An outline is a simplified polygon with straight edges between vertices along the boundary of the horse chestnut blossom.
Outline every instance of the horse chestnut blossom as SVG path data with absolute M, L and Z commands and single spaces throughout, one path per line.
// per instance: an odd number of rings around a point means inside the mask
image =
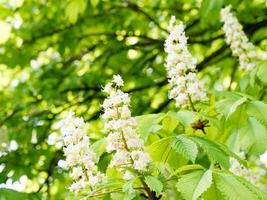
M 262 188 L 266 187 L 262 184 L 261 185 L 260 179 L 262 178 L 262 174 L 255 172 L 250 169 L 247 168 L 241 164 L 234 158 L 230 158 L 230 167 L 229 171 L 233 173 L 238 176 L 242 177 L 254 185 L 258 186 L 258 187 Z M 245 159 L 245 153 L 243 152 L 238 153 L 238 154 L 240 158 Z
M 223 25 L 223 30 L 225 34 L 226 39 L 226 43 L 231 46 L 230 47 L 234 56 L 238 57 L 240 65 L 241 70 L 249 71 L 253 69 L 256 65 L 257 64 L 257 60 L 261 59 L 261 57 L 256 51 L 254 45 L 250 42 L 245 34 L 242 29 L 242 25 L 238 22 L 238 20 L 233 14 L 231 11 L 231 5 L 229 5 L 221 10 L 221 20 L 224 24 Z
M 108 83 L 103 90 L 109 95 L 104 101 L 102 106 L 104 110 L 102 117 L 105 123 L 104 124 L 105 131 L 108 132 L 106 152 L 115 152 L 111 161 L 110 167 L 130 167 L 135 169 L 141 172 L 148 170 L 148 166 L 151 160 L 148 154 L 144 152 L 144 143 L 139 137 L 136 131 L 137 124 L 135 120 L 131 115 L 131 112 L 129 108 L 130 100 L 129 95 L 121 91 L 120 88 L 124 85 L 122 79 L 120 75 L 114 75 L 112 82 Z M 129 179 L 133 177 L 128 171 L 124 171 L 124 178 Z
M 193 102 L 206 101 L 207 99 L 206 93 L 203 86 L 197 77 L 196 72 L 197 72 L 196 67 L 197 59 L 193 58 L 187 47 L 187 38 L 185 35 L 185 26 L 181 23 L 178 25 L 175 24 L 175 18 L 176 17 L 172 16 L 169 26 L 170 33 L 165 42 L 165 51 L 167 55 L 165 67 L 167 71 L 169 82 L 171 86 L 171 89 L 169 93 L 169 98 L 176 100 L 176 107 L 187 106 Z
M 94 161 L 96 157 L 95 153 L 90 149 L 90 145 L 89 138 L 84 132 L 85 124 L 82 118 L 73 118 L 74 113 L 70 112 L 68 116 L 62 121 L 61 132 L 64 142 L 65 147 L 64 148 L 64 154 L 66 158 L 64 162 L 64 166 L 72 169 L 71 173 L 71 177 L 72 177 L 74 181 L 69 189 L 74 192 L 78 193 L 86 189 L 87 190 L 94 189 L 97 184 L 104 182 L 106 178 L 104 174 L 100 173 L 97 168 Z

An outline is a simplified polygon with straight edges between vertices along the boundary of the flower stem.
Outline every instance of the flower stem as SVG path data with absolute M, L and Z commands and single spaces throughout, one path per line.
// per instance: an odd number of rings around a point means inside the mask
M 191 107 L 194 112 L 197 112 L 196 108 L 195 108 L 190 95 L 188 93 L 188 97 L 189 101 Z

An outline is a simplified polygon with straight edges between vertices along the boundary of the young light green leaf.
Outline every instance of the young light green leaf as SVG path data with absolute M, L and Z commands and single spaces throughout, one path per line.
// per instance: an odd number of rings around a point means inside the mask
M 247 98 L 245 97 L 243 97 L 239 99 L 232 104 L 230 108 L 226 118 L 228 119 L 232 114 L 236 111 L 237 107 L 241 105 L 247 101 Z
M 179 168 L 174 171 L 175 172 L 171 174 L 169 178 L 176 175 L 186 171 L 201 169 L 205 169 L 204 167 L 198 164 L 192 164 L 190 165 L 186 165 Z
M 248 115 L 251 116 L 255 117 L 255 118 L 267 128 L 267 114 L 266 116 L 267 110 L 267 104 L 264 103 L 260 101 L 252 101 L 248 103 L 247 106 L 246 110 Z
M 144 115 L 136 117 L 137 123 L 138 124 L 137 129 L 138 132 L 143 139 L 146 140 L 148 136 L 151 132 L 155 132 L 155 130 L 159 130 L 159 128 L 158 124 L 165 116 L 165 114 L 164 113 L 161 113 L 157 114 L 152 114 Z
M 209 158 L 211 162 L 218 162 L 223 168 L 228 169 L 229 167 L 229 153 L 226 152 L 224 148 L 223 150 L 222 147 L 218 144 L 217 143 L 207 139 L 200 137 L 194 136 L 190 137 L 193 141 L 194 141 L 205 151 Z
M 183 135 L 179 135 L 175 137 L 171 140 L 171 142 L 172 148 L 178 153 L 182 155 L 185 158 L 193 162 L 194 163 L 198 153 L 197 145 L 191 140 L 187 138 Z
M 267 71 L 267 61 L 262 61 L 264 62 L 260 63 L 259 70 L 257 72 L 257 76 L 260 80 L 261 81 L 266 84 L 267 82 L 267 75 L 266 77 Z
M 199 197 L 211 186 L 212 182 L 212 174 L 211 170 L 203 171 L 205 170 L 198 170 L 188 174 L 182 175 L 180 179 L 178 181 L 177 186 L 176 184 L 178 190 L 186 200 L 195 200 Z
M 259 198 L 252 192 L 239 181 L 232 175 L 231 174 L 221 173 L 215 173 L 217 174 L 213 176 L 217 187 L 226 199 L 233 200 L 244 200 L 242 199 L 249 200 L 259 200 Z
M 75 23 L 77 21 L 79 14 L 83 14 L 86 8 L 87 4 L 87 0 L 70 0 L 65 10 L 65 13 L 67 17 L 71 23 Z
M 161 193 L 163 189 L 163 185 L 162 182 L 155 177 L 151 176 L 145 176 L 145 182 L 152 191 L 156 192 L 157 196 Z
M 238 138 L 240 142 L 241 147 L 248 150 L 249 151 L 254 154 L 259 154 L 263 153 L 266 149 L 267 143 L 267 131 L 265 127 L 253 117 L 249 117 L 248 121 L 244 127 L 239 130 L 238 131 Z
M 192 112 L 193 111 L 184 110 L 180 110 L 177 112 L 168 112 L 168 116 L 172 117 L 172 118 L 177 120 L 178 121 L 185 127 L 187 127 L 191 125 L 191 123 L 193 123 L 197 118 L 197 117 L 196 113 Z

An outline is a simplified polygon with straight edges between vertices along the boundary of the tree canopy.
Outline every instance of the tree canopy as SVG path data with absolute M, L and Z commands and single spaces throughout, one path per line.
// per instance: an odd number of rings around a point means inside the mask
M 125 84 L 123 91 L 130 94 L 132 115 L 137 117 L 139 133 L 147 146 L 152 158 L 160 162 L 168 163 L 167 171 L 174 176 L 181 174 L 175 184 L 178 188 L 178 194 L 169 193 L 175 199 L 198 199 L 201 195 L 203 199 L 238 199 L 232 194 L 250 183 L 217 170 L 210 172 L 208 159 L 214 164 L 218 162 L 221 168 L 229 168 L 228 158 L 237 156 L 231 153 L 244 150 L 249 161 L 253 161 L 267 150 L 267 107 L 266 103 L 267 63 L 265 58 L 258 64 L 256 69 L 249 72 L 240 70 L 238 58 L 233 56 L 231 49 L 225 40 L 225 34 L 222 28 L 223 24 L 220 18 L 220 10 L 230 4 L 249 41 L 253 43 L 258 53 L 266 56 L 267 46 L 267 6 L 264 0 L 147 0 L 70 0 L 64 1 L 42 0 L 0 0 L 0 169 L 0 183 L 19 190 L 19 193 L 9 189 L 0 189 L 0 199 L 73 199 L 78 198 L 68 190 L 71 180 L 69 173 L 58 166 L 59 160 L 64 160 L 61 135 L 59 130 L 60 120 L 64 118 L 69 111 L 74 111 L 78 117 L 82 116 L 87 123 L 86 128 L 91 141 L 99 154 L 98 166 L 102 172 L 106 170 L 110 155 L 103 150 L 101 140 L 106 136 L 100 116 L 103 112 L 101 105 L 106 97 L 102 90 L 104 85 L 110 81 L 115 74 L 121 74 Z M 198 114 L 192 110 L 177 109 L 174 101 L 168 98 L 169 85 L 165 67 L 167 54 L 164 50 L 164 43 L 170 32 L 168 26 L 171 16 L 175 16 L 178 22 L 184 22 L 190 52 L 197 60 L 196 68 L 200 79 L 208 92 L 209 102 L 196 107 Z M 160 195 L 166 185 L 163 177 L 146 176 L 145 181 L 151 189 Z M 197 125 L 198 120 L 208 120 L 209 126 L 205 128 L 207 140 L 202 138 L 203 134 Z M 256 188 L 249 188 L 253 192 L 243 193 L 241 197 L 253 198 L 260 193 Z M 120 193 L 102 198 L 123 199 Z M 173 150 L 168 157 L 164 154 L 171 146 Z M 219 185 L 221 194 L 216 194 L 217 189 L 214 185 Z M 207 190 L 213 194 L 213 198 L 207 196 Z M 177 158 L 176 152 L 186 159 Z M 130 192 L 129 185 L 123 192 Z M 191 177 L 195 177 L 194 181 L 188 182 Z M 185 136 L 180 133 L 190 133 Z M 187 159 L 190 165 L 185 165 Z

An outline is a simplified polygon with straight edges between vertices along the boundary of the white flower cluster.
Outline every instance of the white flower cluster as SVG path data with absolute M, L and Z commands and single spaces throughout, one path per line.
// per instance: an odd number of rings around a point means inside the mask
M 263 186 L 260 182 L 261 177 L 262 179 L 262 174 L 260 173 L 255 172 L 250 169 L 247 168 L 241 164 L 234 158 L 230 158 L 230 167 L 229 171 L 230 171 L 236 175 L 242 177 L 254 185 L 258 185 L 256 186 L 261 187 Z M 245 158 L 245 154 L 244 152 L 240 152 L 239 154 L 238 152 L 239 157 L 243 159 Z
M 95 158 L 95 154 L 90 148 L 89 138 L 84 132 L 85 123 L 82 118 L 73 118 L 74 113 L 70 112 L 68 116 L 62 121 L 61 132 L 64 142 L 65 147 L 64 148 L 64 152 L 66 159 L 63 165 L 61 160 L 61 165 L 72 169 L 71 177 L 75 180 L 70 187 L 70 190 L 77 193 L 85 189 L 93 189 L 96 185 L 105 181 L 105 175 L 99 172 L 94 162 Z
M 198 101 L 206 101 L 207 97 L 203 86 L 197 77 L 196 72 L 196 65 L 197 61 L 196 58 L 193 58 L 187 47 L 187 38 L 185 35 L 185 26 L 181 23 L 178 25 L 175 24 L 175 18 L 176 17 L 172 16 L 169 27 L 170 33 L 165 42 L 165 52 L 167 53 L 166 64 L 165 66 L 168 74 L 169 82 L 172 88 L 169 93 L 169 99 L 175 99 L 177 107 L 184 106 L 188 106 L 190 103 L 190 99 L 195 102 Z
M 239 23 L 237 18 L 231 12 L 231 5 L 229 5 L 221 10 L 221 20 L 224 24 L 223 25 L 223 31 L 225 32 L 226 42 L 230 47 L 234 56 L 238 57 L 240 65 L 240 68 L 243 70 L 249 71 L 253 69 L 256 65 L 258 59 L 261 59 L 261 56 L 257 54 L 254 45 L 250 42 L 245 34 L 242 29 L 242 25 Z
M 150 159 L 149 155 L 144 152 L 144 143 L 139 137 L 136 132 L 136 123 L 135 119 L 131 117 L 131 112 L 129 109 L 130 100 L 128 94 L 121 91 L 122 90 L 118 89 L 124 85 L 122 78 L 118 75 L 114 75 L 112 82 L 108 83 L 104 88 L 104 92 L 108 93 L 108 97 L 104 100 L 102 107 L 104 108 L 104 113 L 102 117 L 105 123 L 105 129 L 108 133 L 107 140 L 107 152 L 115 151 L 115 153 L 110 164 L 110 167 L 118 166 L 121 167 L 132 167 L 137 170 L 142 171 L 147 170 Z M 125 172 L 124 178 L 129 179 L 132 177 L 129 172 Z

